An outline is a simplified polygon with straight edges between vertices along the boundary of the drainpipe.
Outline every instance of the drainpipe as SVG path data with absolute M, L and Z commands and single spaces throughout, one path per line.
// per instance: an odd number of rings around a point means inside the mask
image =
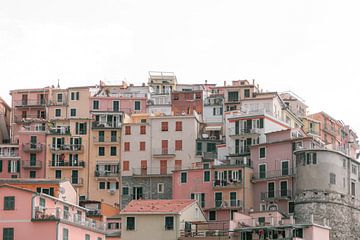
M 153 130 L 151 126 L 152 126 L 152 119 L 151 122 L 149 125 L 150 131 L 149 130 L 150 134 L 150 142 L 151 140 L 150 154 L 151 158 L 150 156 L 151 161 L 150 164 L 150 168 L 151 170 L 153 166 L 152 161 L 152 155 L 153 157 L 152 153 L 153 145 L 152 136 L 152 132 Z M 150 190 L 150 194 L 149 196 L 151 200 L 152 198 L 152 190 L 151 192 L 152 186 L 152 182 L 151 173 L 150 175 L 150 179 L 149 177 L 150 182 L 149 183 Z
M 242 173 L 243 177 L 243 180 L 242 178 L 243 184 L 243 203 L 242 212 L 245 212 L 245 200 L 246 202 L 245 193 L 245 189 L 246 185 L 245 181 L 246 177 L 245 166 L 243 166 L 243 172 L 242 170 L 243 174 Z M 231 212 L 230 213 L 231 215 Z

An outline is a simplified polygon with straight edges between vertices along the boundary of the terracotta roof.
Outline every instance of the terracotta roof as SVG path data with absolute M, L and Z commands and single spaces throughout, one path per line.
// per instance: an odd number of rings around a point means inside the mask
M 121 212 L 122 214 L 129 213 L 179 213 L 181 212 L 188 207 L 193 204 L 196 203 L 196 200 L 188 199 L 173 199 L 169 200 L 132 200 Z

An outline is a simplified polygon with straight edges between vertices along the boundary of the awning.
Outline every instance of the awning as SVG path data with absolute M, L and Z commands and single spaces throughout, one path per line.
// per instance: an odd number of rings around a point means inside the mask
M 205 127 L 205 131 L 221 131 L 222 126 L 218 125 L 220 126 L 209 126 Z

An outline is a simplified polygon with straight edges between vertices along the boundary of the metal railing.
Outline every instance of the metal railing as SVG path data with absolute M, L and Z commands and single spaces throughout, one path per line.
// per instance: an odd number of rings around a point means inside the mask
M 60 126 L 53 128 L 49 129 L 48 133 L 54 135 L 69 135 L 70 133 L 70 126 Z
M 22 162 L 22 167 L 25 168 L 41 168 L 42 166 L 42 162 L 40 161 L 24 160 Z
M 59 208 L 42 208 L 38 206 L 37 206 L 33 208 L 33 215 L 32 219 L 34 220 L 41 221 L 52 221 L 57 220 L 71 223 L 80 226 L 92 229 L 103 231 L 107 228 L 106 227 L 105 223 L 98 221 L 95 220 L 76 213 L 72 213 L 67 211 L 63 211 Z
M 132 168 L 132 174 L 135 176 L 143 176 L 160 175 L 171 175 L 172 171 L 176 169 L 168 167 L 167 168 L 145 167 L 147 168 L 143 167 L 145 168 Z
M 240 180 L 214 180 L 213 183 L 213 187 L 216 188 L 232 188 L 241 187 L 242 185 L 242 181 Z
M 243 207 L 243 204 L 241 200 L 240 200 L 234 199 L 236 200 L 223 201 L 225 200 L 215 200 L 215 208 L 239 208 Z
M 100 137 L 93 137 L 93 142 L 96 143 L 119 143 L 120 141 L 120 137 L 116 136 L 107 137 L 103 137 L 99 136 Z
M 217 153 L 215 152 L 202 152 L 202 158 L 205 159 L 216 159 L 217 157 Z
M 0 157 L 15 157 L 15 158 L 19 157 L 19 155 L 18 151 L 0 151 Z
M 175 149 L 173 148 L 156 148 L 152 149 L 152 152 L 154 156 L 159 155 L 159 156 L 164 155 L 175 155 Z
M 23 143 L 22 146 L 22 150 L 25 152 L 41 152 L 43 149 L 43 145 L 40 143 Z
M 292 176 L 293 174 L 292 169 L 288 168 L 290 169 L 276 170 L 272 171 L 256 172 L 253 173 L 253 180 L 267 179 L 272 178 L 285 177 Z
M 228 129 L 229 133 L 229 136 L 235 136 L 251 134 L 260 134 L 261 132 L 261 128 L 248 128 L 240 129 L 230 128 Z
M 74 160 L 72 161 L 49 161 L 49 166 L 52 167 L 85 167 L 85 161 Z
M 43 125 L 32 125 L 28 126 L 24 125 L 26 126 L 22 126 L 20 130 L 20 131 L 25 132 L 44 132 L 46 131 L 46 127 Z
M 36 121 L 46 121 L 46 116 L 42 116 L 37 114 L 27 114 L 26 116 L 21 114 L 17 114 L 15 115 L 14 116 L 14 122 L 19 123 L 19 122 Z
M 120 176 L 120 172 L 119 171 L 115 172 L 107 171 L 95 171 L 94 174 L 95 177 L 118 177 Z
M 92 123 L 92 128 L 94 129 L 98 129 L 115 128 L 121 128 L 122 125 L 121 122 L 102 122 L 96 121 Z
M 287 189 L 285 189 L 283 190 L 272 191 L 266 192 L 261 192 L 261 200 L 265 200 L 280 199 L 287 199 L 292 197 L 292 191 Z
M 44 106 L 44 108 L 46 104 L 46 100 L 44 99 L 37 99 L 31 100 L 33 99 L 29 99 L 27 100 L 22 100 L 14 101 L 14 105 L 15 107 L 19 107 L 36 106 Z
M 71 177 L 69 178 L 64 178 L 64 180 L 66 180 L 70 181 L 70 183 L 74 185 L 81 186 L 84 184 L 84 179 L 79 177 Z
M 79 152 L 83 151 L 83 145 L 81 144 L 50 144 L 49 146 L 51 151 L 66 151 L 75 152 Z
M 235 150 L 235 154 L 239 154 L 241 155 L 246 154 L 250 154 L 250 146 L 243 146 L 241 147 L 233 149 Z

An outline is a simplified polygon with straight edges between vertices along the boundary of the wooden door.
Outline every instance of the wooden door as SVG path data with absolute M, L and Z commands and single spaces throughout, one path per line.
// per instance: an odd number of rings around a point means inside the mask
M 167 174 L 167 160 L 160 160 L 160 174 L 165 175 Z

